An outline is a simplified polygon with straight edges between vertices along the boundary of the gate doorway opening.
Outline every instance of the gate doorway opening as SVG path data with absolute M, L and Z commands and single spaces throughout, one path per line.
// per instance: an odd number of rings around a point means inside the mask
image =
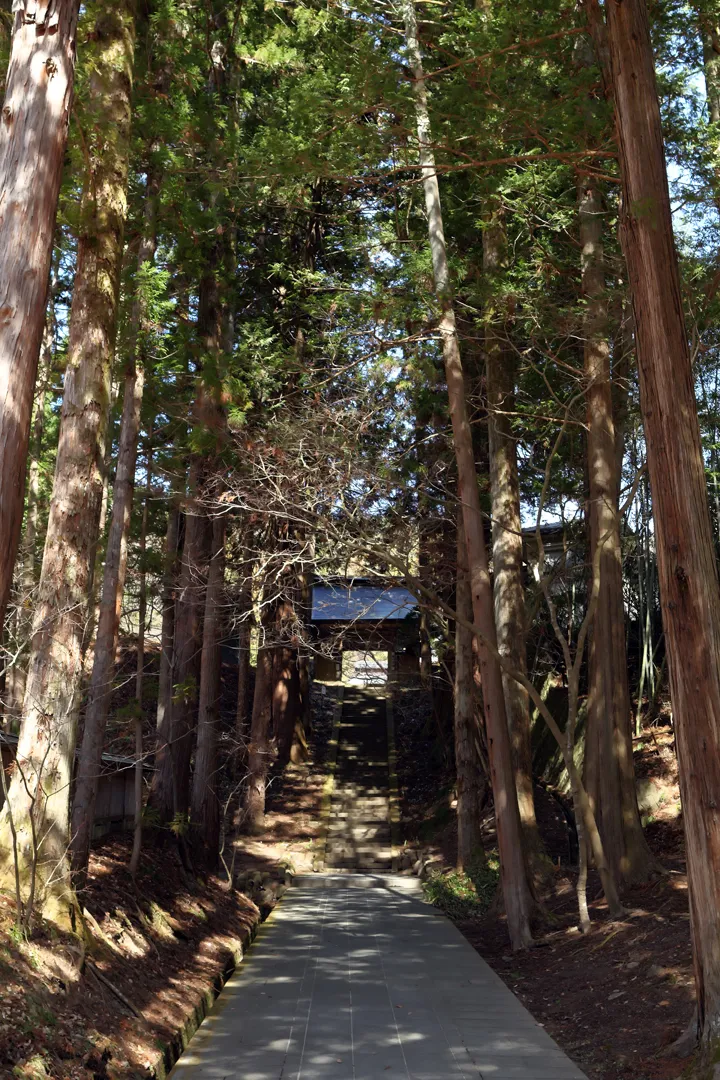
M 365 686 L 385 685 L 388 681 L 388 669 L 389 655 L 388 651 L 368 650 L 354 650 L 343 650 L 342 657 L 342 680 L 346 685 Z
M 408 589 L 400 585 L 360 579 L 337 579 L 312 585 L 311 629 L 317 648 L 314 666 L 314 680 L 320 682 L 343 682 L 347 685 L 362 687 L 380 686 L 401 681 L 413 682 L 419 675 L 420 640 L 417 601 Z

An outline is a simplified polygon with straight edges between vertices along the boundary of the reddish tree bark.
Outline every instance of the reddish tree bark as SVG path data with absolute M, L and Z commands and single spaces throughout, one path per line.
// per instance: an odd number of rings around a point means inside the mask
M 640 392 L 653 501 L 661 602 L 667 649 L 684 818 L 699 1034 L 704 1044 L 713 1044 L 720 1035 L 720 598 L 691 365 L 674 240 L 660 113 L 645 0 L 610 0 L 605 7 L 609 63 L 623 186 L 621 239 L 627 264 L 635 321 Z M 600 52 L 604 47 L 602 14 L 596 0 L 587 0 L 588 13 Z
M 607 860 L 617 882 L 644 882 L 659 869 L 646 843 L 638 811 L 632 751 L 631 712 L 627 667 L 620 528 L 618 517 L 618 483 L 616 439 L 613 415 L 603 248 L 603 208 L 596 187 L 586 182 L 580 190 L 579 210 L 582 251 L 582 289 L 586 299 L 584 359 L 587 388 L 588 515 L 590 536 L 590 564 L 599 568 L 598 600 L 589 638 L 588 716 L 586 734 L 586 786 L 594 809 Z M 600 544 L 599 560 L 594 558 Z
M 22 522 L 24 488 L 33 397 L 45 316 L 45 305 L 74 78 L 76 27 L 80 0 L 57 0 L 49 5 L 33 5 L 36 14 L 26 19 L 29 0 L 14 15 L 15 25 L 0 124 L 0 433 L 0 621 L 4 614 L 10 589 Z
M 97 632 L 93 653 L 93 664 L 73 801 L 71 861 L 77 887 L 83 886 L 88 863 L 105 733 L 113 685 L 118 637 L 127 566 L 128 540 L 132 511 L 138 439 L 140 428 L 145 371 L 139 353 L 139 338 L 143 316 L 143 300 L 138 288 L 132 310 L 129 354 L 125 377 L 124 396 L 110 526 L 106 551 Z M 145 233 L 138 255 L 138 270 L 153 260 L 156 243 L 155 226 L 158 182 L 149 178 L 146 205 Z M 144 649 L 144 626 L 145 612 L 141 609 L 138 647 L 141 656 Z M 147 520 L 147 498 L 144 513 Z
M 193 454 L 189 472 L 185 519 L 185 530 L 175 613 L 173 658 L 173 691 L 170 711 L 165 707 L 156 756 L 156 767 L 151 794 L 151 803 L 165 822 L 187 815 L 190 801 L 190 770 L 197 721 L 202 643 L 202 627 L 211 544 L 211 527 L 203 501 L 208 494 L 206 489 L 225 429 L 217 382 L 220 356 L 227 341 L 228 320 L 214 263 L 218 253 L 214 247 L 210 254 L 210 267 L 200 282 L 198 302 L 197 332 L 204 354 L 204 365 L 193 410 L 197 430 L 208 442 L 207 452 Z
M 306 747 L 302 730 L 300 679 L 297 651 L 284 646 L 276 648 L 273 663 L 273 700 L 272 709 L 273 729 L 277 736 L 278 763 L 282 768 L 291 760 L 298 762 L 304 759 Z
M 491 502 L 492 512 L 493 587 L 498 646 L 500 653 L 519 671 L 526 675 L 526 625 L 523 574 L 523 545 L 516 444 L 511 425 L 511 415 L 515 400 L 515 364 L 513 351 L 507 344 L 501 313 L 490 308 L 486 312 L 485 338 Z M 534 802 L 529 701 L 527 690 L 517 681 L 504 672 L 502 676 L 518 802 L 526 853 L 533 869 L 540 872 L 544 869 L 541 859 L 543 848 L 537 825 Z M 497 274 L 506 263 L 506 241 L 501 220 L 491 220 L 483 232 L 483 270 L 489 274 Z
M 439 188 L 433 153 L 427 97 L 413 0 L 405 0 L 404 9 L 407 47 L 414 77 L 416 117 L 435 289 L 441 309 L 438 330 L 442 343 L 458 478 L 458 487 L 466 538 L 474 617 L 478 632 L 478 649 L 501 869 L 501 878 L 510 939 L 514 949 L 527 948 L 532 942 L 530 919 L 533 902 L 525 862 L 500 663 L 488 646 L 497 647 L 492 587 L 489 573 L 471 430 L 468 421 L 464 377 L 457 332 L 442 218 Z
M 219 711 L 221 684 L 221 666 L 220 643 L 223 603 L 225 524 L 223 517 L 215 517 L 212 526 L 211 560 L 206 593 L 201 661 L 197 742 L 192 787 L 190 820 L 194 853 L 203 864 L 210 868 L 217 866 L 219 854 L 220 822 L 220 804 L 218 794 L 218 761 Z
M 291 759 L 295 761 L 304 760 L 307 748 L 302 727 L 302 721 L 298 648 L 291 640 L 296 634 L 296 623 L 295 600 L 287 598 L 278 602 L 275 619 L 276 623 L 275 630 L 278 641 L 274 649 L 273 664 L 272 726 L 276 741 L 278 765 L 283 769 Z M 289 589 L 295 590 L 291 585 L 287 585 Z
M 273 651 L 271 647 L 262 644 L 258 651 L 253 706 L 248 754 L 248 777 L 244 805 L 244 820 L 246 831 L 253 833 L 263 832 L 265 823 L 265 803 L 267 778 L 274 756 L 271 735 L 273 692 Z
M 187 814 L 190 794 L 190 768 L 197 715 L 202 643 L 202 623 L 211 539 L 208 517 L 197 502 L 201 464 L 195 459 L 190 471 L 188 504 L 185 515 L 185 531 L 175 609 L 175 631 L 174 635 L 172 705 L 164 725 L 168 736 L 165 740 L 161 729 L 150 801 L 164 822 L 171 822 L 175 816 Z
M 458 839 L 457 862 L 458 869 L 467 869 L 473 861 L 484 857 L 480 827 L 485 783 L 477 751 L 477 738 L 475 664 L 472 633 L 464 622 L 457 621 L 455 635 L 454 731 L 456 777 Z M 462 619 L 471 623 L 473 618 L 472 600 L 467 563 L 467 550 L 460 508 L 458 515 L 457 552 L 456 608 Z
M 103 32 L 97 36 L 88 96 L 94 122 L 91 137 L 91 163 L 83 195 L 79 244 L 69 330 L 68 354 L 55 476 L 36 610 L 17 760 L 18 766 L 0 822 L 0 853 L 11 850 L 5 841 L 10 807 L 20 836 L 21 860 L 30 877 L 30 893 L 36 883 L 48 885 L 42 900 L 49 916 L 59 915 L 69 900 L 69 798 L 81 695 L 82 655 L 88 590 L 103 487 L 102 476 L 110 392 L 110 371 L 114 350 L 126 204 L 135 23 L 132 0 L 128 0 L 110 14 L 101 13 Z M 1 860 L 0 875 L 7 872 L 7 859 Z
M 250 717 L 252 703 L 250 698 L 251 678 L 250 650 L 251 646 L 252 602 L 250 583 L 249 578 L 241 587 L 240 620 L 238 632 L 238 673 L 235 730 L 236 746 L 234 764 L 235 773 L 239 774 L 247 762 L 247 743 L 249 739 Z

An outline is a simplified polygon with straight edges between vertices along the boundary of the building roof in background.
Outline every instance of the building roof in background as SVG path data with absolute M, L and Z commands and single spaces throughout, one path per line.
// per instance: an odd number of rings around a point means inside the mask
M 312 622 L 326 621 L 343 622 L 401 620 L 411 615 L 417 607 L 417 600 L 407 589 L 397 586 L 370 585 L 362 583 L 339 583 L 313 586 L 312 597 Z

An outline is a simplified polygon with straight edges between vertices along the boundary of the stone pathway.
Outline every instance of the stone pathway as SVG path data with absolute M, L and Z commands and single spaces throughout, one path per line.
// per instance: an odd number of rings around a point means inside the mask
M 392 863 L 391 832 L 389 822 L 389 782 L 386 703 L 384 690 L 373 691 L 346 687 L 342 706 L 333 793 L 325 855 L 325 868 L 357 869 L 376 872 L 390 871 Z
M 449 921 L 417 896 L 417 883 L 401 876 L 317 875 L 300 878 L 261 930 L 258 939 L 172 1073 L 173 1080 L 476 1080 L 585 1080 L 583 1073 L 568 1059 Z

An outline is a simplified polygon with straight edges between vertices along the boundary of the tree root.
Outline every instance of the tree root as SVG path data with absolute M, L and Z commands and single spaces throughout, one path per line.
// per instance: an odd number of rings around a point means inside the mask
M 695 1009 L 688 1025 L 678 1038 L 666 1048 L 662 1050 L 659 1056 L 667 1058 L 686 1058 L 698 1048 L 698 1015 Z
M 94 966 L 91 961 L 86 960 L 86 967 L 95 977 L 98 981 L 114 994 L 114 995 L 131 1013 L 139 1019 L 142 1019 L 142 1015 L 135 1007 L 107 977 Z

